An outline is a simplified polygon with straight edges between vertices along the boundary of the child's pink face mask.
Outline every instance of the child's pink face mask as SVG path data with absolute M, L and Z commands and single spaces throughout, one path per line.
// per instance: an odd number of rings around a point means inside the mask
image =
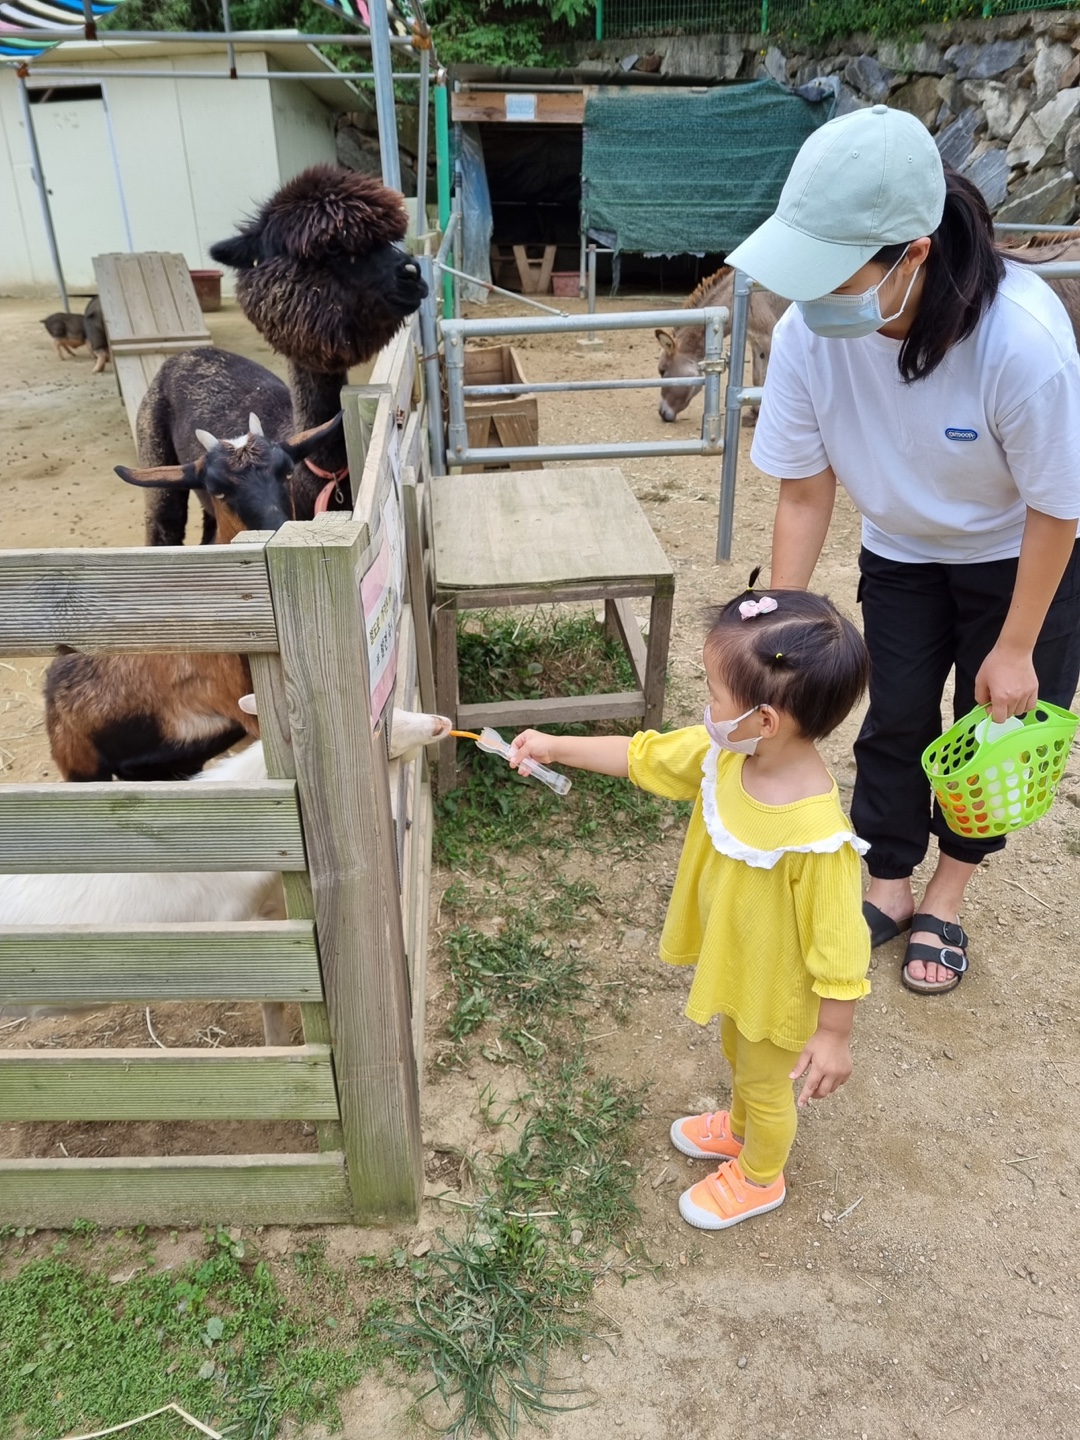
M 746 719 L 753 715 L 759 707 L 752 707 L 743 714 L 731 720 L 715 721 L 711 715 L 711 703 L 705 705 L 703 722 L 711 740 L 721 749 L 740 754 L 753 756 L 759 743 L 760 737 L 742 740 L 730 740 L 731 733 Z

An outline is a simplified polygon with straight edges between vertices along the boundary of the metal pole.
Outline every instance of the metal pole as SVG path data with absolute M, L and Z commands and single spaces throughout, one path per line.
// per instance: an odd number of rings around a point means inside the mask
M 586 286 L 587 314 L 594 315 L 596 311 L 596 284 L 597 246 L 593 243 L 589 243 L 587 250 Z M 589 333 L 578 339 L 577 344 L 582 347 L 594 349 L 602 348 L 602 339 L 597 333 Z
M 464 463 L 455 457 L 463 456 L 468 447 L 468 442 L 463 393 L 464 369 L 464 345 L 462 335 L 456 332 L 448 333 L 444 322 L 445 367 L 446 371 L 449 417 L 447 455 L 447 464 Z
M 425 39 L 424 46 L 420 51 L 420 72 L 418 106 L 417 185 L 417 234 L 427 233 L 427 179 L 429 140 L 430 74 L 430 41 Z
M 720 412 L 723 328 L 726 313 L 722 308 L 711 312 L 705 326 L 705 355 L 701 368 L 705 378 L 702 441 L 714 449 L 722 444 Z
M 389 24 L 387 8 L 383 0 L 376 0 L 369 7 L 372 62 L 375 79 L 376 102 L 382 175 L 383 182 L 390 188 L 401 191 L 400 160 L 394 97 Z
M 101 89 L 107 139 L 110 151 L 128 253 L 133 253 L 135 249 L 133 234 L 123 183 L 118 151 L 107 95 L 107 87 L 103 85 Z
M 454 267 L 450 272 L 452 291 L 452 314 L 456 316 L 461 313 L 461 291 L 460 278 L 463 262 L 463 230 L 464 226 L 462 184 L 462 179 L 460 165 L 455 164 L 455 182 L 453 200 L 454 212 L 458 218 L 454 231 L 451 251 Z M 456 150 L 460 155 L 460 142 Z
M 230 78 L 236 78 L 237 73 L 235 48 L 231 39 L 227 44 L 227 55 Z M 225 33 L 231 32 L 231 26 L 229 0 L 220 0 Z
M 417 258 L 428 289 L 428 295 L 421 305 L 419 315 L 427 410 L 427 419 L 433 474 L 446 475 L 446 442 L 443 426 L 442 391 L 438 352 L 437 307 L 434 266 L 430 256 L 421 256 Z
M 19 66 L 16 72 L 19 89 L 20 105 L 30 151 L 32 174 L 38 193 L 47 240 L 59 291 L 65 312 L 71 308 L 61 264 L 48 198 L 48 194 L 35 132 L 25 77 L 25 67 Z
M 265 45 L 337 45 L 366 48 L 372 45 L 371 36 L 346 33 L 328 34 L 309 34 L 286 31 L 263 30 L 243 31 L 201 31 L 109 30 L 108 41 L 151 41 L 160 43 L 181 42 L 219 46 L 228 39 L 237 43 Z M 40 28 L 14 27 L 4 29 L 4 39 L 22 38 L 40 41 L 45 36 L 51 41 L 79 41 L 85 38 L 83 26 L 58 26 L 44 31 Z M 412 46 L 410 37 L 389 36 L 390 46 Z
M 94 14 L 92 0 L 82 0 L 82 4 L 84 19 L 84 38 L 88 41 L 95 41 L 98 37 L 96 23 L 96 18 Z
M 749 310 L 753 281 L 747 273 L 736 270 L 734 277 L 729 366 L 725 400 L 724 448 L 722 464 L 716 559 L 725 562 L 730 560 L 733 534 L 733 520 L 742 406 L 742 394 L 747 346 Z
M 472 319 L 444 319 L 441 326 L 445 336 L 454 333 L 469 337 L 569 333 L 577 331 L 604 331 L 650 329 L 671 325 L 673 319 L 681 326 L 704 325 L 716 315 L 724 316 L 723 306 L 694 309 L 627 311 L 572 315 L 487 317 Z
M 587 284 L 587 236 L 583 221 L 580 230 L 579 273 L 579 298 L 583 298 L 586 294 Z
M 76 70 L 69 66 L 34 66 L 27 66 L 28 79 L 36 80 L 42 77 L 63 78 L 72 86 L 81 85 L 86 78 L 192 79 L 209 80 L 252 80 L 266 82 L 299 80 L 306 81 L 332 81 L 342 83 L 355 92 L 354 81 L 370 81 L 374 79 L 374 72 L 347 72 L 335 70 L 305 71 L 248 71 L 231 75 L 226 71 L 196 71 L 146 70 L 130 68 L 87 67 Z M 419 80 L 418 74 L 400 74 L 396 78 L 405 81 Z
M 519 394 L 582 392 L 676 387 L 700 389 L 702 384 L 700 377 L 643 378 L 639 379 L 612 379 L 589 381 L 533 382 L 514 384 L 466 385 L 463 391 L 466 398 L 485 397 L 507 398 Z

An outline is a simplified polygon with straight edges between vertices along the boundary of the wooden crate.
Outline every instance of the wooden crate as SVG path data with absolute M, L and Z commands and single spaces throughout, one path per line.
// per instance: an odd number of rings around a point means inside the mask
M 538 404 L 536 396 L 520 394 L 501 399 L 496 397 L 466 398 L 465 408 L 469 448 L 538 445 Z M 466 386 L 527 383 L 517 350 L 509 344 L 466 351 L 464 359 L 464 382 Z M 540 461 L 527 463 L 471 465 L 463 467 L 465 474 L 493 470 L 544 468 Z

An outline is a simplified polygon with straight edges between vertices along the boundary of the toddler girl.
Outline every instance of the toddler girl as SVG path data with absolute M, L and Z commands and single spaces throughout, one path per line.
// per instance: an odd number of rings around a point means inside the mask
M 798 1105 L 826 1096 L 846 1082 L 852 1069 L 849 1044 L 856 1000 L 868 993 L 869 934 L 862 915 L 859 857 L 868 847 L 853 834 L 840 807 L 836 784 L 814 746 L 847 716 L 867 687 L 868 660 L 862 637 L 826 598 L 800 590 L 755 595 L 753 573 L 748 591 L 711 612 L 703 657 L 711 697 L 702 724 L 665 734 L 649 731 L 628 737 L 557 737 L 526 729 L 512 741 L 509 758 L 515 768 L 526 758 L 628 777 L 636 785 L 664 797 L 695 801 L 659 948 L 669 964 L 697 965 L 685 1014 L 703 1026 L 719 1013 L 723 1049 L 733 1073 L 731 1110 L 677 1119 L 670 1129 L 674 1147 L 690 1157 L 720 1161 L 718 1170 L 680 1196 L 680 1213 L 692 1226 L 717 1231 L 780 1206 L 786 1196 L 783 1169 L 797 1129 L 792 1081 L 806 1074 Z

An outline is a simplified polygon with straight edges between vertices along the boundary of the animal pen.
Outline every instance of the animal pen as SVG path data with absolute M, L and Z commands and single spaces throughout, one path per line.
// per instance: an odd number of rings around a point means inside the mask
M 213 787 L 181 783 L 0 786 L 0 872 L 274 870 L 283 874 L 288 920 L 210 925 L 7 927 L 0 936 L 0 994 L 19 1004 L 149 1003 L 180 1000 L 285 1001 L 300 1004 L 304 1043 L 289 1048 L 0 1050 L 0 1113 L 6 1121 L 289 1119 L 316 1125 L 318 1153 L 83 1159 L 31 1159 L 0 1161 L 0 1221 L 67 1227 L 78 1217 L 113 1224 L 372 1222 L 415 1215 L 423 1188 L 419 1104 L 432 809 L 425 758 L 389 764 L 387 748 L 393 708 L 432 708 L 430 644 L 423 608 L 424 492 L 429 481 L 423 399 L 414 400 L 417 354 L 414 321 L 381 353 L 370 384 L 344 394 L 350 469 L 359 479 L 354 512 L 240 536 L 231 546 L 6 552 L 0 556 L 0 654 L 41 655 L 62 644 L 93 652 L 242 651 L 250 656 L 269 776 L 263 785 Z

